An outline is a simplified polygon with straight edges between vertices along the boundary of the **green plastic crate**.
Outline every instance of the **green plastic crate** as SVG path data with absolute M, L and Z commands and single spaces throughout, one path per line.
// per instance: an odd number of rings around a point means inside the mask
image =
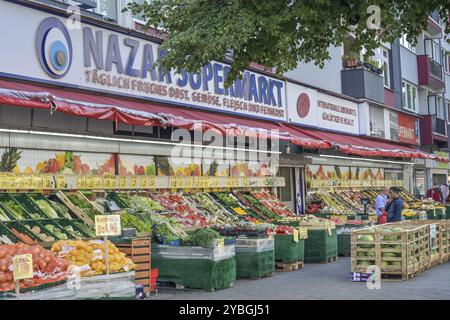
M 348 233 L 337 234 L 338 246 L 338 255 L 348 257 L 351 255 L 351 235 L 352 234 Z
M 337 236 L 336 229 L 332 229 L 330 235 L 328 230 L 318 230 L 308 228 L 308 237 L 305 241 L 305 262 L 308 263 L 327 262 L 328 259 L 332 258 L 337 257 L 338 253 Z
M 236 252 L 236 274 L 237 278 L 258 278 L 270 275 L 275 272 L 275 253 L 273 249 L 268 251 L 260 252 Z
M 304 260 L 304 239 L 298 240 L 298 242 L 294 241 L 293 235 L 275 235 L 274 239 L 275 253 L 275 261 L 279 261 L 287 263 L 292 263 Z

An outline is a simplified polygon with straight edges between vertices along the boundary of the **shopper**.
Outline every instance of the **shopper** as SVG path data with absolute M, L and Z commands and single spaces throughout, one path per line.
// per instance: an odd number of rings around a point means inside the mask
M 396 187 L 392 187 L 390 190 L 390 200 L 389 200 L 386 208 L 388 215 L 388 222 L 394 222 L 401 221 L 402 219 L 402 212 L 404 207 L 403 200 L 400 196 L 400 189 Z
M 440 187 L 441 197 L 442 195 L 442 201 L 443 203 L 447 202 L 447 198 L 449 197 L 449 186 L 446 184 L 442 184 Z
M 378 224 L 382 224 L 387 222 L 387 213 L 386 208 L 388 197 L 389 192 L 389 188 L 388 187 L 384 187 L 381 193 L 376 197 L 375 204 L 375 209 L 377 216 Z
M 437 186 L 433 186 L 432 188 L 427 191 L 427 198 L 429 198 L 433 199 L 433 200 L 438 202 L 442 202 L 442 196 L 440 191 L 438 187 Z

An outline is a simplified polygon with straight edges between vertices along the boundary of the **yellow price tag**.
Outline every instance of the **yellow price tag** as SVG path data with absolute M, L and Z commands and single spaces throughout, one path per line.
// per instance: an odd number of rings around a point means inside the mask
M 26 279 L 33 278 L 33 263 L 32 254 L 22 254 L 24 255 L 19 255 L 13 256 L 13 275 L 14 281 L 17 281 L 22 279 Z
M 2 188 L 6 188 L 8 182 L 7 177 L 6 175 L 0 175 L 0 187 Z
M 250 186 L 249 179 L 248 177 L 244 177 L 243 179 L 243 183 L 244 187 L 248 187 Z
M 193 180 L 193 187 L 195 188 L 199 188 L 200 184 L 199 177 L 194 177 Z
M 126 178 L 125 176 L 121 176 L 119 179 L 119 184 L 120 188 L 125 188 L 126 186 Z
M 82 189 L 86 187 L 86 177 L 84 176 L 78 176 L 77 179 L 77 185 L 78 189 Z
M 130 184 L 132 188 L 136 188 L 137 186 L 137 178 L 136 176 L 132 176 L 131 179 L 131 180 Z
M 48 189 L 52 188 L 52 185 L 53 177 L 48 175 L 44 175 L 46 176 L 43 176 L 43 187 L 44 189 Z
M 33 177 L 28 175 L 22 178 L 24 179 L 23 184 L 26 189 L 31 189 L 33 186 Z
M 56 185 L 58 189 L 62 189 L 65 188 L 66 184 L 65 176 L 61 175 L 60 175 L 56 177 Z
M 177 177 L 176 180 L 176 187 L 178 188 L 182 188 L 183 186 L 183 182 L 184 178 L 183 180 L 184 177 Z
M 33 176 L 33 181 L 32 185 L 34 189 L 42 189 L 43 187 L 43 180 L 42 176 L 35 176 L 34 178 Z
M 294 229 L 293 237 L 294 241 L 295 242 L 299 242 L 299 233 L 298 229 Z
M 7 179 L 7 187 L 10 188 L 15 188 L 16 186 L 16 177 L 14 176 L 8 176 Z
M 192 187 L 192 178 L 188 177 L 185 179 L 185 188 L 188 189 Z
M 155 188 L 155 178 L 156 177 L 153 176 L 149 177 L 149 188 Z
M 101 188 L 103 185 L 103 178 L 99 176 L 95 176 L 94 178 L 93 176 L 93 187 L 96 188 Z
M 91 176 L 86 176 L 85 181 L 85 187 L 88 188 L 92 188 L 93 186 L 93 177 Z
M 140 179 L 140 184 L 142 188 L 147 188 L 147 184 L 148 178 L 147 176 L 142 176 L 140 177 L 141 181 Z
M 177 184 L 176 178 L 177 177 L 173 176 L 171 177 L 170 178 L 170 182 L 169 184 L 172 189 L 175 189 Z

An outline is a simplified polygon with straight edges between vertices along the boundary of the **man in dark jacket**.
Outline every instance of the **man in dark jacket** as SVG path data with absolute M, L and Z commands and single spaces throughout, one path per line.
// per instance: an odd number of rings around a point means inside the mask
M 388 222 L 392 222 L 401 221 L 402 219 L 402 212 L 404 207 L 403 200 L 400 196 L 399 193 L 400 193 L 400 189 L 396 187 L 392 187 L 390 190 L 391 201 L 387 204 L 387 208 L 386 209 L 388 213 Z

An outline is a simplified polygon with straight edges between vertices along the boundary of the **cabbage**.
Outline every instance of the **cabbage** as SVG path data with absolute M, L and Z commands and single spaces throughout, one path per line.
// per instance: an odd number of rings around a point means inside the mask
M 45 214 L 48 217 L 53 219 L 55 218 L 59 218 L 58 214 L 57 213 L 50 205 L 46 200 L 42 199 L 34 201 L 36 202 L 36 203 L 39 207 Z

